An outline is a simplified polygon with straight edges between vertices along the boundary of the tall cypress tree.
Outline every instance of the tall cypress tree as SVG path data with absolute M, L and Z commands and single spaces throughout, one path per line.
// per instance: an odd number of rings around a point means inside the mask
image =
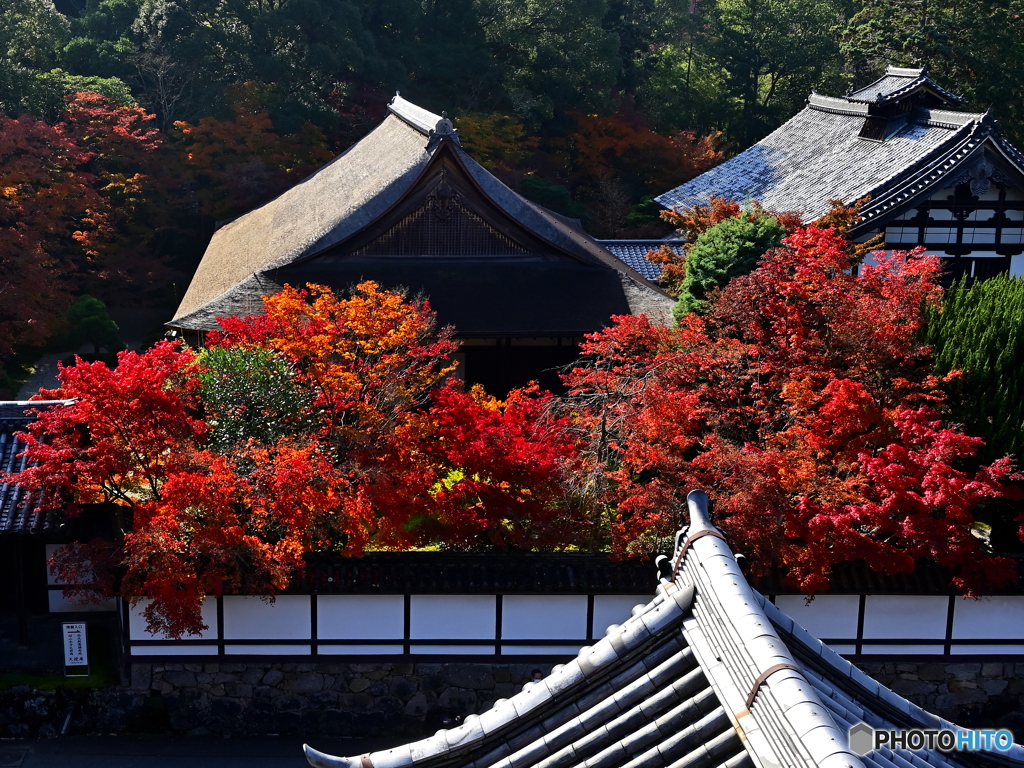
M 1024 408 L 1020 402 L 1021 378 L 1024 374 L 1024 280 L 1003 275 L 986 281 L 977 281 L 969 288 L 963 278 L 950 289 L 942 311 L 929 310 L 926 329 L 927 340 L 933 346 L 937 373 L 943 375 L 957 368 L 965 373 L 953 400 L 953 418 L 964 424 L 968 432 L 984 438 L 987 442 L 980 459 L 986 462 L 1011 453 L 1020 462 L 1024 455 Z

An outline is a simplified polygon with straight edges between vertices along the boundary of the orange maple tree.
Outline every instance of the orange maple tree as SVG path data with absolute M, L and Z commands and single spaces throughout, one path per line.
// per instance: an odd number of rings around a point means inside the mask
M 648 128 L 642 113 L 629 109 L 624 109 L 613 115 L 604 116 L 572 112 L 573 128 L 566 136 L 549 140 L 549 145 L 564 154 L 571 182 L 575 186 L 594 187 L 599 178 L 630 177 L 641 179 L 645 190 L 658 192 L 695 177 L 721 162 L 725 155 L 719 133 L 701 137 L 692 131 L 682 131 L 670 136 L 655 133 Z
M 114 515 L 115 539 L 68 546 L 53 563 L 62 579 L 146 603 L 148 628 L 177 637 L 202 630 L 201 606 L 204 595 L 231 593 L 274 595 L 301 573 L 313 552 L 355 557 L 368 547 L 391 549 L 436 541 L 440 531 L 457 532 L 445 539 L 452 547 L 564 545 L 573 519 L 562 519 L 565 457 L 575 451 L 561 421 L 545 416 L 550 395 L 513 392 L 505 404 L 463 392 L 445 379 L 453 371 L 451 329 L 437 329 L 430 308 L 367 281 L 345 298 L 317 285 L 303 292 L 289 287 L 265 300 L 266 312 L 252 318 L 224 318 L 206 350 L 197 353 L 164 341 L 143 354 L 121 352 L 117 368 L 81 362 L 60 370 L 61 389 L 41 392 L 42 397 L 74 400 L 73 404 L 43 411 L 27 435 L 27 458 L 36 464 L 13 478 L 28 487 L 61 491 L 42 495 L 42 503 L 74 517 Z

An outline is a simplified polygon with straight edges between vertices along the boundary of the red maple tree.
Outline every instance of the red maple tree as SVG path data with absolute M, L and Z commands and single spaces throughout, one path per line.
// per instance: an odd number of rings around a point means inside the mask
M 68 109 L 54 126 L 26 115 L 15 119 L 0 115 L 0 356 L 19 344 L 39 344 L 47 339 L 70 300 L 71 287 L 94 290 L 98 279 L 123 287 L 133 273 L 152 270 L 152 264 L 140 268 L 134 247 L 140 240 L 129 236 L 153 189 L 153 180 L 142 170 L 158 144 L 157 132 L 150 125 L 152 117 L 140 109 L 120 106 L 93 92 L 68 96 Z
M 572 481 L 583 469 L 582 457 L 567 416 L 557 416 L 553 395 L 538 391 L 535 385 L 512 391 L 503 403 L 488 395 L 478 386 L 466 393 L 458 386 L 449 385 L 435 393 L 429 415 L 433 431 L 425 445 L 441 471 L 434 498 L 437 504 L 436 522 L 428 532 L 429 536 L 450 546 L 474 548 L 484 545 L 527 550 L 563 546 L 594 546 L 599 543 L 599 523 L 590 517 L 585 497 Z
M 457 548 L 488 546 L 531 548 L 575 541 L 587 521 L 563 491 L 562 478 L 575 446 L 566 436 L 563 420 L 549 416 L 551 395 L 514 391 L 504 404 L 444 382 L 453 369 L 451 329 L 436 329 L 430 308 L 367 281 L 345 298 L 317 285 L 303 291 L 288 288 L 265 300 L 266 312 L 253 318 L 228 318 L 200 354 L 164 341 L 143 354 L 121 352 L 117 368 L 82 362 L 60 369 L 61 388 L 40 395 L 74 402 L 42 412 L 27 436 L 29 468 L 11 478 L 42 493 L 43 504 L 73 517 L 113 518 L 114 536 L 68 547 L 52 562 L 62 580 L 89 586 L 88 596 L 120 594 L 133 601 L 149 600 L 144 610 L 149 629 L 177 637 L 202 631 L 201 604 L 205 596 L 229 593 L 275 595 L 304 570 L 309 554 L 358 555 L 367 548 L 396 549 L 441 541 Z
M 943 383 L 931 374 L 930 349 L 919 342 L 922 304 L 940 301 L 937 260 L 917 253 L 876 254 L 877 264 L 853 273 L 846 242 L 831 229 L 797 228 L 782 247 L 765 255 L 756 271 L 734 280 L 717 295 L 707 318 L 687 317 L 678 329 L 655 327 L 642 317 L 619 317 L 614 327 L 591 337 L 584 347 L 589 363 L 574 370 L 568 382 L 590 429 L 592 460 L 615 509 L 614 550 L 625 555 L 657 551 L 677 527 L 687 489 L 705 487 L 715 501 L 715 514 L 737 549 L 749 553 L 756 571 L 783 566 L 791 583 L 810 593 L 826 588 L 833 564 L 858 559 L 886 572 L 908 571 L 924 556 L 955 570 L 954 585 L 966 591 L 1004 583 L 1016 573 L 1010 561 L 986 555 L 973 531 L 978 505 L 1002 494 L 1014 471 L 1008 459 L 971 473 L 964 467 L 981 443 L 942 423 Z

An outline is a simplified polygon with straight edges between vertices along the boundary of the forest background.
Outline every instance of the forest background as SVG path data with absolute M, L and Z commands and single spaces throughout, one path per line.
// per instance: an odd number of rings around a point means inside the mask
M 358 140 L 380 121 L 395 89 L 426 108 L 452 113 L 473 156 L 523 194 L 561 213 L 578 217 L 599 238 L 658 236 L 671 232 L 651 198 L 760 139 L 799 110 L 811 89 L 836 94 L 874 79 L 888 64 L 928 65 L 935 78 L 982 110 L 994 104 L 1006 136 L 1019 144 L 1024 132 L 1019 80 L 1004 75 L 1024 64 L 1024 0 L 328 0 L 56 0 L 2 0 L 0 35 L 0 283 L 0 363 L 7 374 L 68 328 L 64 312 L 80 294 L 95 295 L 113 307 L 156 306 L 172 313 L 216 226 L 270 199 Z
M 1012 578 L 1009 560 L 979 556 L 997 541 L 995 519 L 1016 547 L 1021 519 L 1004 484 L 1019 479 L 1004 453 L 1021 445 L 995 428 L 1020 423 L 1017 379 L 1024 348 L 1019 284 L 1000 280 L 939 312 L 938 261 L 897 256 L 855 279 L 841 233 L 779 219 L 772 239 L 719 295 L 697 290 L 696 242 L 682 288 L 694 301 L 671 331 L 629 317 L 585 345 L 585 362 L 567 378 L 570 412 L 557 417 L 551 396 L 527 389 L 501 404 L 482 393 L 437 388 L 434 366 L 412 383 L 373 366 L 401 420 L 340 395 L 327 411 L 299 385 L 323 362 L 328 376 L 335 351 L 301 348 L 310 311 L 296 293 L 278 297 L 300 321 L 226 328 L 225 343 L 193 367 L 192 352 L 164 342 L 111 368 L 83 363 L 63 370 L 61 395 L 77 402 L 38 423 L 70 443 L 37 440 L 36 487 L 83 485 L 75 499 L 86 504 L 118 504 L 130 595 L 168 596 L 151 620 L 179 631 L 193 627 L 200 595 L 224 586 L 273 593 L 309 552 L 444 541 L 453 546 L 567 546 L 554 521 L 573 524 L 573 545 L 638 555 L 659 551 L 675 529 L 676 494 L 697 485 L 719 491 L 724 524 L 764 563 L 785 563 L 792 580 L 811 593 L 824 586 L 833 563 L 863 558 L 876 568 L 906 571 L 925 556 L 955 570 L 958 590 Z M 1024 58 L 1022 0 L 86 0 L 0 0 L 0 360 L 9 397 L 21 368 L 44 348 L 118 347 L 97 297 L 113 309 L 156 308 L 161 323 L 171 316 L 217 224 L 265 203 L 379 125 L 394 90 L 428 109 L 453 115 L 469 152 L 521 194 L 581 221 L 598 237 L 654 237 L 690 228 L 695 211 L 662 218 L 651 198 L 749 146 L 800 110 L 811 89 L 837 94 L 878 77 L 888 64 L 921 65 L 980 111 L 993 105 L 1011 142 L 1024 138 L 1017 59 Z M 275 414 L 273 434 L 222 434 L 220 411 L 263 392 L 272 407 L 241 410 Z M 445 357 L 447 338 L 434 338 L 425 309 L 396 311 L 418 361 Z M 115 485 L 95 453 L 123 448 L 119 439 L 103 440 L 103 417 L 146 447 Z M 965 344 L 959 316 L 988 305 L 1016 321 L 983 325 L 985 344 Z M 980 404 L 960 395 L 959 368 L 985 378 L 1001 370 L 999 397 Z M 323 297 L 325 317 L 400 300 L 366 285 L 355 304 Z M 357 347 L 378 344 L 379 311 L 343 326 Z M 770 219 L 733 205 L 719 227 L 759 227 Z M 243 543 L 262 566 L 238 575 L 229 568 Z M 939 418 L 959 404 L 955 420 L 978 430 L 965 435 Z M 185 615 L 170 611 L 185 586 L 195 598 Z M 981 513 L 992 522 L 987 545 L 974 534 Z M 237 370 L 262 372 L 236 393 Z M 101 562 L 97 548 L 64 565 Z M 197 396 L 209 420 L 186 417 Z M 594 478 L 583 487 L 566 486 L 563 476 Z M 794 306 L 806 328 L 792 333 Z M 185 552 L 156 564 L 151 554 Z M 339 507 L 349 529 L 334 530 Z M 68 451 L 80 458 L 66 477 Z M 242 543 L 219 539 L 229 529 Z

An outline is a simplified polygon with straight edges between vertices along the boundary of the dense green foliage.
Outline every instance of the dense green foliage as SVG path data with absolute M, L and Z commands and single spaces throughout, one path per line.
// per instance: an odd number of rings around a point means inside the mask
M 934 347 L 937 373 L 944 375 L 955 370 L 963 371 L 963 378 L 957 385 L 959 397 L 953 414 L 954 420 L 963 423 L 967 432 L 984 438 L 986 444 L 981 459 L 1012 454 L 1019 458 L 1024 454 L 1024 392 L 1021 388 L 1021 373 L 1024 369 L 1024 280 L 1003 275 L 966 287 L 966 277 L 957 282 L 948 293 L 942 310 L 930 309 L 927 320 L 927 341 Z
M 739 216 L 725 219 L 699 236 L 687 255 L 686 274 L 679 298 L 672 311 L 677 320 L 693 312 L 702 313 L 706 307 L 708 295 L 716 288 L 724 287 L 731 279 L 752 272 L 761 256 L 771 249 L 779 246 L 786 234 L 784 226 L 774 216 L 745 212 Z
M 251 81 L 270 86 L 265 104 L 279 132 L 291 132 L 310 119 L 326 131 L 351 138 L 351 124 L 362 110 L 379 111 L 384 94 L 403 88 L 417 102 L 436 110 L 513 114 L 534 132 L 565 133 L 567 111 L 610 112 L 630 96 L 658 131 L 720 131 L 743 146 L 759 138 L 798 110 L 812 87 L 833 94 L 874 80 L 888 64 L 925 65 L 954 91 L 963 92 L 980 108 L 996 103 L 1011 137 L 1020 137 L 1019 84 L 1002 73 L 1015 69 L 1022 54 L 1024 0 L 531 0 L 386 0 L 59 0 L 57 10 L 50 0 L 8 0 L 0 40 L 0 102 L 7 113 L 52 111 L 55 91 L 96 87 L 112 98 L 129 93 L 169 131 L 175 121 L 223 115 L 223 89 Z
M 65 318 L 70 326 L 68 338 L 69 346 L 77 347 L 84 343 L 92 344 L 96 356 L 102 347 L 112 354 L 125 348 L 120 336 L 117 324 L 109 317 L 105 304 L 100 300 L 88 295 L 83 295 L 76 300 L 65 314 Z
M 257 347 L 211 347 L 203 350 L 197 359 L 193 375 L 201 396 L 210 430 L 209 439 L 211 445 L 218 450 L 227 451 L 232 447 L 253 440 L 263 444 L 269 444 L 284 436 L 294 434 L 301 426 L 300 416 L 309 405 L 309 396 L 296 385 L 294 367 L 288 360 L 268 349 Z

